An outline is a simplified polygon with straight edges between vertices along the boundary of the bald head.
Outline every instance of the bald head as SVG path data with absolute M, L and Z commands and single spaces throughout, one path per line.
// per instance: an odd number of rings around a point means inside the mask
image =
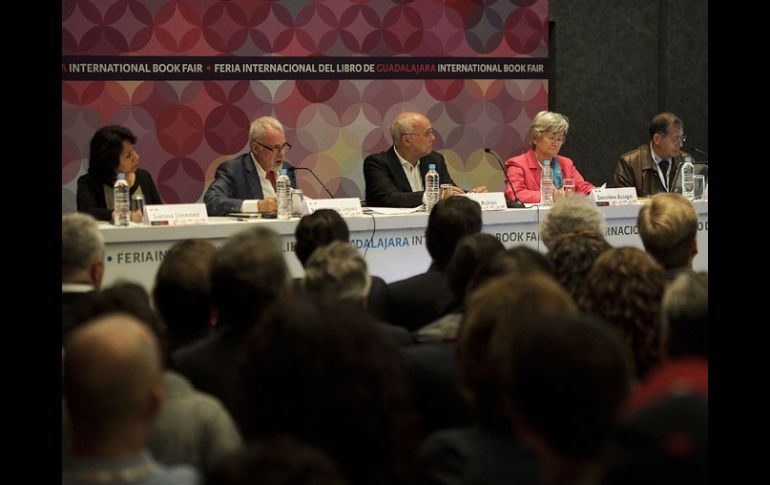
M 75 432 L 86 430 L 92 435 L 106 436 L 127 426 L 135 427 L 144 423 L 148 428 L 159 409 L 161 365 L 161 359 L 157 342 L 148 327 L 127 314 L 111 314 L 93 320 L 74 331 L 65 343 L 64 376 L 64 388 L 70 414 Z
M 398 115 L 390 127 L 391 136 L 395 147 L 398 152 L 402 157 L 411 162 L 416 163 L 419 158 L 424 156 L 432 151 L 432 145 L 435 138 L 431 123 L 424 115 L 414 112 L 403 112 Z

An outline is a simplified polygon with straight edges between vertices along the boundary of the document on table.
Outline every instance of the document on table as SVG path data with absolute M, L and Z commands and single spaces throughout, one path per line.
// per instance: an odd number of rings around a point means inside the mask
M 421 206 L 416 207 L 412 208 L 401 208 L 379 207 L 367 207 L 363 208 L 365 213 L 370 212 L 386 215 L 396 215 L 413 213 L 421 210 L 425 206 Z

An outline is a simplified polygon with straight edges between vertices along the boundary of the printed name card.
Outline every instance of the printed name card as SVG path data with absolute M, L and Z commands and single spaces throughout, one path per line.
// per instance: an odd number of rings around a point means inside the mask
M 591 191 L 591 196 L 596 203 L 597 206 L 613 206 L 638 204 L 638 201 L 635 187 L 624 187 L 622 188 L 596 188 Z
M 311 214 L 319 209 L 333 209 L 340 213 L 340 215 L 344 217 L 349 216 L 362 216 L 363 214 L 360 199 L 356 198 L 315 199 L 304 197 L 305 203 L 307 205 L 308 213 Z
M 143 223 L 152 226 L 159 226 L 164 225 L 173 226 L 193 224 L 206 224 L 208 220 L 205 204 L 201 203 L 195 204 L 178 204 L 146 205 L 143 217 Z
M 465 193 L 464 196 L 479 203 L 482 211 L 487 211 L 504 210 L 507 208 L 503 192 L 473 193 Z

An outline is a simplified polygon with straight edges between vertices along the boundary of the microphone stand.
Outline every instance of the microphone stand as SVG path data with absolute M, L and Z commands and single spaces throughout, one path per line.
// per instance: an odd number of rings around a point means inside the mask
M 331 198 L 335 198 L 334 197 L 333 195 L 323 183 L 315 174 L 311 169 L 303 167 L 296 167 L 290 166 L 292 167 L 288 167 L 288 171 L 305 170 L 311 173 L 311 174 L 318 182 L 321 186 Z
M 500 158 L 491 148 L 488 147 L 483 150 L 487 153 L 490 154 L 497 160 L 500 167 L 504 175 L 505 179 L 512 191 L 514 199 L 513 201 L 506 199 L 506 206 L 509 208 L 524 208 L 524 204 L 518 200 L 515 190 L 508 176 L 506 171 Z

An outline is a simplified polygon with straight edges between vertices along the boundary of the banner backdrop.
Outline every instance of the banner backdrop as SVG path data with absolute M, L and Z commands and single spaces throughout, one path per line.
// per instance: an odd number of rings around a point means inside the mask
M 285 1 L 78 0 L 62 2 L 62 211 L 75 210 L 76 178 L 87 170 L 89 139 L 98 128 L 108 124 L 125 125 L 137 135 L 140 166 L 150 171 L 166 204 L 199 202 L 219 163 L 247 151 L 249 122 L 262 115 L 273 115 L 283 123 L 292 150 L 286 156 L 292 164 L 313 169 L 336 197 L 364 197 L 363 160 L 367 154 L 387 149 L 391 144 L 388 127 L 400 111 L 419 111 L 430 118 L 437 136 L 433 147 L 445 156 L 454 180 L 466 188 L 485 184 L 492 190 L 503 190 L 503 178 L 497 163 L 482 152 L 488 145 L 507 158 L 525 150 L 527 129 L 536 112 L 547 108 L 547 0 L 473 1 Z M 308 172 L 297 172 L 298 184 L 310 197 L 325 197 L 324 191 Z

